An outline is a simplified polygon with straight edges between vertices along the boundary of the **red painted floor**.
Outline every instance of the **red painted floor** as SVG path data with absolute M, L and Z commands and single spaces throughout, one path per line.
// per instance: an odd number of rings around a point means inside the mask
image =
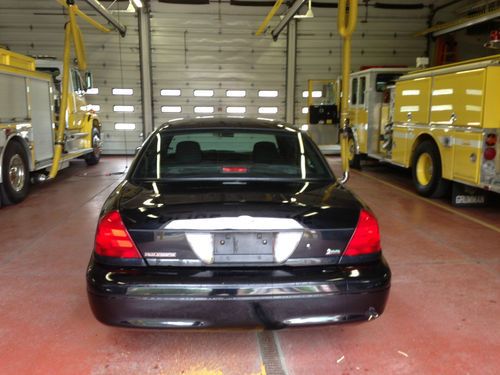
M 381 318 L 370 323 L 278 331 L 276 335 L 286 373 L 290 375 L 342 374 L 499 374 L 500 368 L 500 207 L 496 199 L 489 208 L 455 210 L 444 200 L 437 203 L 477 219 L 473 221 L 414 196 L 407 175 L 402 171 L 371 166 L 362 172 L 354 172 L 348 185 L 374 210 L 380 221 L 384 251 L 393 271 L 393 284 L 387 310 Z M 256 332 L 219 333 L 163 332 L 132 331 L 106 327 L 95 321 L 87 305 L 84 274 L 92 246 L 96 220 L 102 202 L 122 177 L 108 174 L 123 171 L 124 158 L 106 158 L 97 166 L 89 169 L 82 163 L 75 163 L 53 182 L 34 187 L 28 199 L 21 204 L 0 209 L 0 374 L 128 374 L 241 375 L 262 373 Z M 378 179 L 393 184 L 403 190 L 381 183 Z M 499 232 L 476 221 L 497 227 Z

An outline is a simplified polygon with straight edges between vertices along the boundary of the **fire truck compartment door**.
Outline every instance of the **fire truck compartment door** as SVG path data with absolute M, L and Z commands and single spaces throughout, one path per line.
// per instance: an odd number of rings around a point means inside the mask
M 480 163 L 482 156 L 482 133 L 473 133 L 465 131 L 454 131 L 454 142 L 453 177 L 459 180 L 470 182 L 475 184 L 479 183 Z
M 485 69 L 475 69 L 475 70 L 446 74 L 434 77 L 432 90 L 431 109 L 431 123 L 452 125 L 457 126 L 473 126 L 477 127 L 481 126 L 482 122 Z
M 396 123 L 428 124 L 429 118 L 429 106 L 430 98 L 431 78 L 429 77 L 424 78 L 402 81 L 396 83 L 396 101 L 394 111 L 394 119 Z
M 29 117 L 27 101 L 27 96 L 25 78 L 18 76 L 6 74 L 0 72 L 0 122 L 4 123 L 19 122 L 24 122 L 28 121 Z
M 52 118 L 49 82 L 35 79 L 31 79 L 29 84 L 31 100 L 32 120 L 35 157 L 35 161 L 42 161 L 53 157 L 53 139 Z

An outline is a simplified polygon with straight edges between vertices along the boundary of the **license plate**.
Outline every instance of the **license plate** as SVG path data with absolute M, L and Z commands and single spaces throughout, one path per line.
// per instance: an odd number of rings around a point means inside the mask
M 271 262 L 274 260 L 273 251 L 274 240 L 275 234 L 267 232 L 261 233 L 241 233 L 227 232 L 225 233 L 214 233 L 214 262 Z

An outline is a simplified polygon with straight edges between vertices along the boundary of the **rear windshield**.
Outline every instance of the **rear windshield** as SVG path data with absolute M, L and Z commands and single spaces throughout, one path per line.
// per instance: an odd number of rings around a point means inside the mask
M 232 130 L 223 129 L 206 131 L 200 130 L 181 132 L 164 131 L 159 133 L 147 143 L 132 175 L 134 179 L 146 179 L 150 180 L 196 178 L 248 179 L 259 178 L 286 179 L 330 179 L 331 176 L 322 158 L 307 139 L 300 133 L 290 128 L 290 133 L 266 131 Z

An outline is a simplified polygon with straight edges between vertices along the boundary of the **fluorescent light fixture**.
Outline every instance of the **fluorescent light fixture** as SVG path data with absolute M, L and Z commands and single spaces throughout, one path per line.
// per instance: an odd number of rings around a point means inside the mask
M 246 113 L 246 107 L 227 107 L 226 110 L 227 113 L 236 114 L 241 114 Z
M 143 6 L 142 1 L 140 0 L 132 0 L 132 4 L 133 3 L 135 7 L 140 8 L 144 7 Z
M 85 111 L 90 111 L 99 112 L 100 110 L 100 105 L 96 105 L 88 104 L 88 105 L 80 107 L 80 110 Z
M 113 88 L 112 91 L 112 95 L 126 95 L 128 96 L 133 95 L 133 89 L 117 88 Z
M 114 105 L 113 107 L 113 111 L 116 112 L 134 112 L 134 106 L 132 105 Z
M 126 130 L 130 131 L 131 130 L 135 130 L 136 128 L 136 124 L 134 123 L 115 123 L 114 127 L 116 131 L 117 130 Z
M 259 107 L 258 110 L 259 114 L 276 114 L 278 112 L 278 108 L 276 107 Z
M 259 90 L 258 92 L 258 96 L 261 97 L 277 97 L 278 95 L 278 90 Z
M 318 98 L 322 97 L 322 91 L 312 91 L 312 97 L 314 98 Z M 302 97 L 304 98 L 308 98 L 309 94 L 309 92 L 307 91 L 303 91 L 302 93 Z
M 179 113 L 182 111 L 182 107 L 180 106 L 162 106 L 161 108 L 161 112 L 166 113 Z
M 214 91 L 212 90 L 205 90 L 197 89 L 196 91 L 195 89 L 193 93 L 195 97 L 213 97 L 214 95 Z
M 180 96 L 181 94 L 181 90 L 179 89 L 163 89 L 160 91 L 160 95 L 163 96 Z
M 214 107 L 210 106 L 196 106 L 198 107 L 194 107 L 194 112 L 197 113 L 213 113 L 214 111 Z
M 227 90 L 226 92 L 226 96 L 229 97 L 245 97 L 246 95 L 246 90 Z
M 99 88 L 95 87 L 96 88 L 90 88 L 84 92 L 88 95 L 97 95 L 99 92 Z

